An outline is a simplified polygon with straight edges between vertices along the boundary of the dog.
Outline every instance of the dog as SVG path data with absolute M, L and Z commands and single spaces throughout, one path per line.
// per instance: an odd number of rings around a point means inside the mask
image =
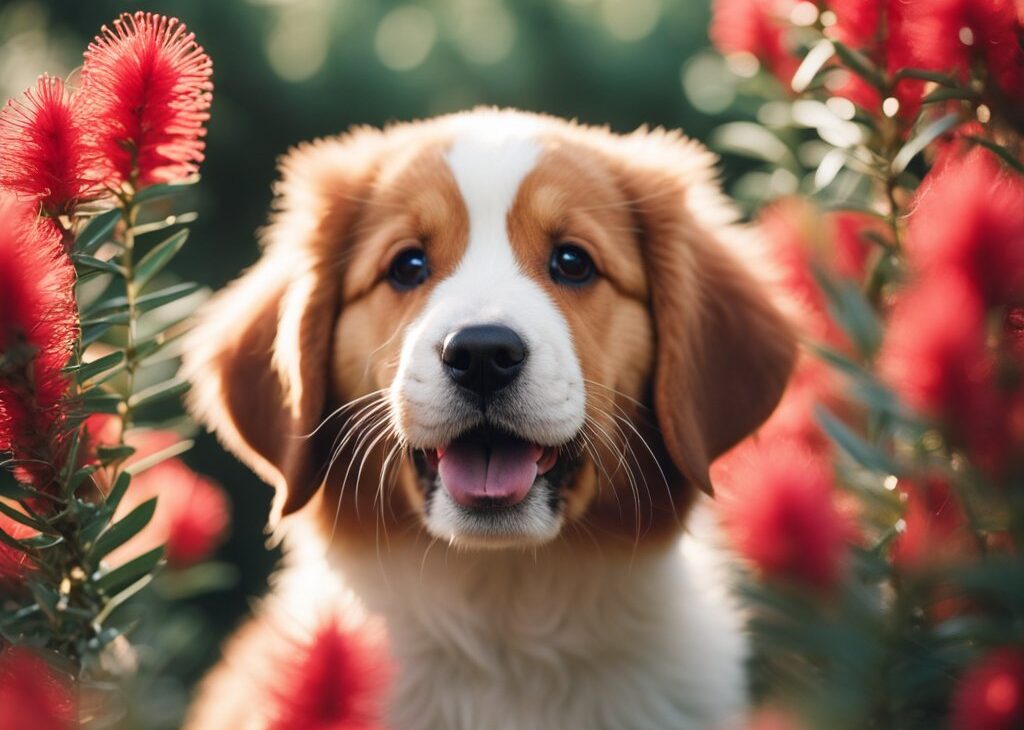
M 678 132 L 642 129 L 628 135 L 514 110 L 478 109 L 430 120 L 354 131 L 299 146 L 285 156 L 260 261 L 206 305 L 185 351 L 192 412 L 276 491 L 272 516 L 287 543 L 313 544 L 343 586 L 345 610 L 383 620 L 396 673 L 387 702 L 386 726 L 402 730 L 647 730 L 721 727 L 744 713 L 746 640 L 717 551 L 685 529 L 702 491 L 711 494 L 710 462 L 755 430 L 775 409 L 792 370 L 796 347 L 792 328 L 743 252 L 749 236 L 717 184 L 714 155 Z M 269 642 L 269 611 L 261 611 L 228 647 L 225 661 L 205 683 L 189 728 L 261 728 L 262 691 L 243 677 Z M 314 598 L 284 579 L 278 597 L 309 608 Z

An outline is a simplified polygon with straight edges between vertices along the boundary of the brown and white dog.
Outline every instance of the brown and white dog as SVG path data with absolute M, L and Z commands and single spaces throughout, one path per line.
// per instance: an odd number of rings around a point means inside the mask
M 710 493 L 709 463 L 756 428 L 773 411 L 791 371 L 795 345 L 790 329 L 734 247 L 744 235 L 715 181 L 712 155 L 675 132 L 641 130 L 625 136 L 544 116 L 509 111 L 477 110 L 422 122 L 358 131 L 300 146 L 286 156 L 261 261 L 208 305 L 190 342 L 186 368 L 193 385 L 192 407 L 230 449 L 277 489 L 276 509 L 288 541 L 315 542 L 344 586 L 346 607 L 383 617 L 398 674 L 388 703 L 388 726 L 403 730 L 681 729 L 718 727 L 743 710 L 745 640 L 708 547 L 687 536 L 685 526 L 699 489 Z M 260 728 L 260 692 L 243 675 L 260 661 L 263 616 L 231 644 L 194 711 L 191 728 Z M 285 579 L 281 599 L 307 606 L 316 599 Z

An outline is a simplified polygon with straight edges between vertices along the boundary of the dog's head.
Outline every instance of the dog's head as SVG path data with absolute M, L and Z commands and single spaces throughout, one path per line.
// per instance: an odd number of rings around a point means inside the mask
M 636 538 L 671 532 L 692 499 L 693 485 L 709 491 L 708 463 L 757 427 L 771 413 L 784 387 L 795 355 L 792 334 L 760 285 L 730 249 L 732 213 L 716 187 L 710 154 L 674 132 L 641 131 L 625 136 L 534 115 L 486 110 L 378 130 L 364 129 L 299 147 L 286 157 L 262 260 L 210 303 L 187 349 L 194 409 L 235 453 L 278 489 L 277 510 L 288 515 L 313 500 L 326 523 L 347 534 L 411 527 L 463 545 L 531 545 L 582 532 Z

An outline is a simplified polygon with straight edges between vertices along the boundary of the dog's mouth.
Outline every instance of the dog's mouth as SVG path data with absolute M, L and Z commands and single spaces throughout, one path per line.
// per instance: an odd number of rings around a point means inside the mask
M 443 447 L 422 450 L 416 462 L 430 489 L 439 482 L 457 504 L 472 509 L 516 506 L 523 502 L 539 477 L 562 471 L 559 467 L 568 461 L 567 450 L 563 447 L 540 445 L 507 433 L 484 428 L 476 428 L 462 435 Z

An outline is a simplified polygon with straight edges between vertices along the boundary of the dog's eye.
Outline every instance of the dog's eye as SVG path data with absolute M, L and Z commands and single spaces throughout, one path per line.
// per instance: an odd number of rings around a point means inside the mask
M 407 248 L 398 253 L 394 258 L 389 266 L 388 275 L 389 280 L 396 289 L 405 290 L 414 288 L 425 282 L 429 275 L 429 271 L 426 254 L 421 248 Z
M 550 264 L 550 274 L 555 281 L 572 286 L 579 286 L 588 283 L 594 278 L 596 271 L 594 264 L 588 253 L 578 246 L 570 243 L 563 243 L 556 246 L 552 253 Z

